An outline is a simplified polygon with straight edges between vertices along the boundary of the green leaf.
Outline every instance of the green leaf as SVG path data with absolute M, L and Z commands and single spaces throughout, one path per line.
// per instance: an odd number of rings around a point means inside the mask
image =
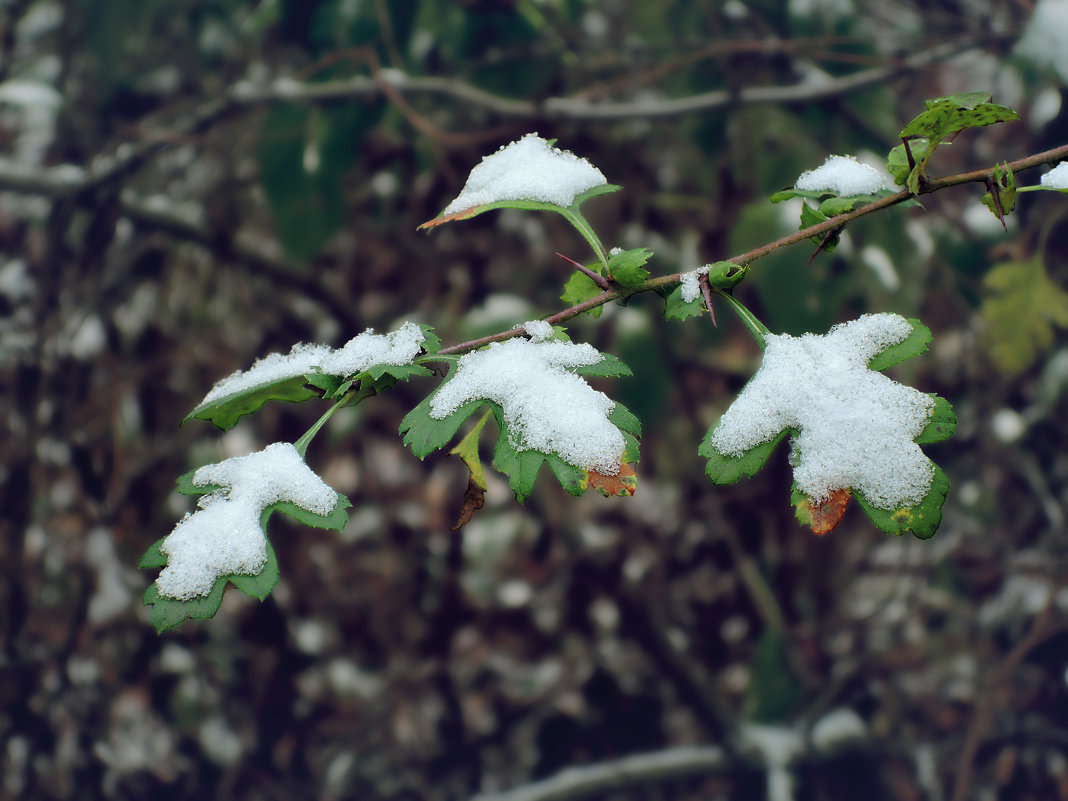
M 943 471 L 936 465 L 931 487 L 923 499 L 917 505 L 888 511 L 873 507 L 859 491 L 855 493 L 858 501 L 875 525 L 886 533 L 898 536 L 910 533 L 921 539 L 928 539 L 934 535 L 941 521 L 941 510 L 949 490 L 949 480 Z
M 253 413 L 266 403 L 273 400 L 297 403 L 320 396 L 317 392 L 309 386 L 305 376 L 294 376 L 254 386 L 240 392 L 200 404 L 183 419 L 182 424 L 192 419 L 198 419 L 210 422 L 218 428 L 225 431 L 233 427 L 241 417 Z
M 235 575 L 223 576 L 217 579 L 209 595 L 185 600 L 179 600 L 161 596 L 154 582 L 148 587 L 142 597 L 143 604 L 150 607 L 150 620 L 158 634 L 176 627 L 188 619 L 209 619 L 216 614 L 220 606 L 227 583 L 231 583 L 244 593 L 263 601 L 277 583 L 279 575 L 277 558 L 269 539 L 266 543 L 267 559 L 258 576 Z M 260 523 L 264 524 L 269 513 L 265 511 Z M 142 561 L 153 552 L 151 548 Z M 152 547 L 158 548 L 159 542 Z
M 577 305 L 598 296 L 604 291 L 587 275 L 580 271 L 575 271 L 565 285 L 563 293 L 559 298 L 569 305 Z M 588 311 L 595 318 L 600 316 L 603 312 L 603 305 Z
M 926 165 L 935 151 L 948 135 L 969 128 L 986 126 L 1018 119 L 1019 115 L 1012 109 L 987 102 L 991 96 L 987 93 L 969 93 L 924 101 L 927 109 L 911 121 L 899 134 L 903 140 L 923 139 L 927 142 L 923 152 L 913 151 L 915 166 L 908 174 L 904 182 L 914 195 L 919 193 L 920 183 L 926 176 Z M 901 167 L 896 165 L 890 169 L 897 180 Z
M 1003 263 L 993 267 L 984 279 L 984 297 L 979 311 L 984 324 L 983 339 L 987 349 L 996 366 L 1007 375 L 1014 375 L 1028 368 L 1053 345 L 1055 327 L 1068 328 L 1068 294 L 1048 277 L 1040 255 L 1024 261 Z
M 946 399 L 934 394 L 929 394 L 935 402 L 930 414 L 930 420 L 923 430 L 913 441 L 920 445 L 939 442 L 949 438 L 954 432 L 958 421 L 951 405 Z
M 703 301 L 699 298 L 687 302 L 682 299 L 682 288 L 679 284 L 665 297 L 665 319 L 669 320 L 674 319 L 683 320 L 702 315 L 704 311 Z
M 166 566 L 168 560 L 167 556 L 163 553 L 160 547 L 166 537 L 163 537 L 156 541 L 146 552 L 142 557 L 138 564 L 138 569 L 146 569 L 161 568 Z
M 821 202 L 819 206 L 819 212 L 828 218 L 852 211 L 893 193 L 887 190 L 879 193 L 846 197 L 832 197 Z
M 653 254 L 651 250 L 644 248 L 630 249 L 610 254 L 608 270 L 614 280 L 622 286 L 627 287 L 637 286 L 645 282 L 650 273 L 643 266 Z
M 785 429 L 773 438 L 752 448 L 740 457 L 729 456 L 721 453 L 711 444 L 715 429 L 714 425 L 707 432 L 698 450 L 699 455 L 708 459 L 705 472 L 715 484 L 733 484 L 744 476 L 753 477 L 762 468 L 778 445 L 792 431 Z
M 907 183 L 911 169 L 906 152 L 906 146 L 904 143 L 893 148 L 889 152 L 887 162 L 887 168 L 897 185 L 903 186 Z M 908 146 L 915 160 L 924 161 L 928 153 L 928 144 L 926 139 L 914 139 L 909 142 Z
M 737 285 L 749 273 L 750 265 L 742 265 L 729 261 L 720 261 L 708 265 L 707 279 L 711 288 L 730 289 Z
M 631 376 L 633 374 L 629 367 L 614 355 L 603 353 L 601 360 L 594 364 L 577 366 L 572 369 L 574 373 L 585 376 L 610 377 Z
M 958 95 L 924 102 L 928 108 L 912 120 L 899 134 L 902 139 L 921 137 L 926 139 L 935 146 L 941 143 L 948 134 L 969 128 L 986 126 L 1019 119 L 1019 115 L 1013 110 L 1007 107 L 987 102 L 974 102 L 982 93 L 974 93 L 967 96 Z M 959 98 L 967 98 L 963 103 Z M 991 95 L 985 94 L 987 100 Z
M 567 211 L 577 212 L 582 204 L 589 199 L 617 191 L 622 187 L 615 185 L 607 184 L 592 188 L 575 197 L 571 205 L 567 207 L 552 203 L 540 201 L 520 199 L 501 200 L 476 206 L 462 211 L 447 215 L 443 214 L 419 226 L 420 229 L 431 228 L 448 222 L 469 219 L 489 211 L 508 208 L 537 211 L 549 211 L 563 214 Z
M 874 356 L 868 363 L 868 369 L 875 371 L 882 371 L 893 365 L 926 352 L 929 344 L 932 339 L 932 335 L 928 327 L 915 318 L 907 318 L 913 330 L 903 341 L 891 346 Z
M 493 466 L 508 477 L 510 488 L 519 503 L 523 503 L 532 492 L 541 464 L 548 458 L 546 454 L 532 450 L 517 450 L 510 440 L 510 434 L 501 409 L 496 404 L 492 404 L 499 429 L 498 438 L 493 457 Z
M 609 414 L 608 418 L 614 425 L 622 431 L 630 434 L 634 437 L 640 437 L 642 432 L 642 428 L 640 420 L 628 409 L 617 401 Z M 624 461 L 632 462 L 637 460 L 637 458 L 627 458 L 625 453 Z
M 546 459 L 555 477 L 562 487 L 570 494 L 574 496 L 581 496 L 588 489 L 589 478 L 586 470 L 566 462 L 554 454 L 547 454 Z
M 799 231 L 826 221 L 828 217 L 820 211 L 811 207 L 806 202 L 801 210 Z M 822 242 L 824 252 L 830 253 L 834 250 L 840 239 L 840 230 L 834 230 L 809 237 L 809 241 L 819 246 Z
M 481 400 L 470 401 L 442 419 L 437 419 L 430 416 L 431 404 L 435 393 L 432 393 L 404 417 L 399 428 L 399 433 L 403 434 L 403 442 L 410 447 L 415 455 L 421 459 L 448 443 L 455 435 L 466 419 L 474 413 L 485 403 Z
M 830 190 L 803 190 L 790 187 L 775 193 L 769 198 L 771 202 L 775 204 L 798 197 L 815 200 L 819 200 L 837 194 Z

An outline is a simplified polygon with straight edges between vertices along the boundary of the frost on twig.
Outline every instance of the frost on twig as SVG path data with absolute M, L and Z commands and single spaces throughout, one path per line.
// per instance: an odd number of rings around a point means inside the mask
M 1040 185 L 1047 188 L 1059 190 L 1068 190 L 1068 162 L 1060 162 L 1057 166 L 1042 176 L 1040 180 Z
M 291 443 L 274 443 L 261 451 L 198 468 L 191 479 L 195 487 L 218 488 L 201 497 L 197 511 L 184 517 L 158 546 L 168 561 L 156 581 L 156 587 L 162 597 L 180 600 L 209 595 L 219 577 L 230 575 L 257 575 L 267 562 L 267 541 L 260 521 L 264 510 L 273 504 L 286 501 L 324 518 L 335 509 L 340 496 L 306 465 Z

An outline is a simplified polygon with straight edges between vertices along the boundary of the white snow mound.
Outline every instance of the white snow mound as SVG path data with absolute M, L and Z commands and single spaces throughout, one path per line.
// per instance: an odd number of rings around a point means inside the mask
M 472 169 L 463 190 L 443 211 L 443 215 L 455 214 L 486 204 L 509 200 L 525 200 L 549 203 L 563 207 L 569 207 L 578 195 L 595 187 L 607 184 L 607 180 L 601 172 L 586 160 L 554 147 L 535 133 L 531 133 L 483 158 L 481 163 Z
M 825 335 L 768 335 L 762 366 L 723 416 L 710 441 L 721 454 L 738 457 L 790 427 L 800 432 L 791 442 L 796 485 L 816 503 L 826 499 L 832 491 L 851 487 L 860 491 L 873 506 L 886 510 L 918 504 L 930 488 L 935 468 L 913 440 L 928 423 L 934 402 L 929 396 L 866 368 L 872 357 L 907 338 L 912 330 L 909 321 L 897 314 L 872 314 L 834 327 Z
M 198 511 L 184 517 L 160 545 L 161 551 L 168 556 L 168 563 L 155 582 L 161 596 L 182 600 L 208 595 L 219 577 L 234 574 L 256 575 L 262 570 L 267 558 L 266 541 L 259 519 L 265 507 L 280 501 L 288 501 L 304 509 L 324 516 L 332 512 L 339 496 L 309 468 L 291 443 L 275 443 L 259 452 L 202 467 L 194 473 L 193 484 L 199 486 L 217 485 L 223 488 L 200 497 Z
M 853 156 L 832 155 L 828 157 L 823 165 L 800 175 L 795 184 L 796 189 L 807 191 L 833 191 L 844 197 L 872 194 L 890 188 L 887 177 L 871 166 L 860 162 Z

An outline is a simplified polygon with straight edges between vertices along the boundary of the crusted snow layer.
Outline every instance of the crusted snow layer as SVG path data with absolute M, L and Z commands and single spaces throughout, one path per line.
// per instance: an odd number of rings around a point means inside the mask
M 234 574 L 256 575 L 262 570 L 267 558 L 265 534 L 260 526 L 260 517 L 265 508 L 278 501 L 289 501 L 302 508 L 324 516 L 330 514 L 338 502 L 338 495 L 307 466 L 291 443 L 275 443 L 259 452 L 202 467 L 194 473 L 193 484 L 199 486 L 217 485 L 224 488 L 201 497 L 198 511 L 183 517 L 160 546 L 169 561 L 155 582 L 161 596 L 182 600 L 208 595 L 219 577 Z
M 920 502 L 930 487 L 935 468 L 913 441 L 926 425 L 934 402 L 929 396 L 866 368 L 872 357 L 909 336 L 912 326 L 898 314 L 875 314 L 835 326 L 825 335 L 768 335 L 762 367 L 723 416 L 711 439 L 712 445 L 722 454 L 737 457 L 789 427 L 801 432 L 791 441 L 796 486 L 818 503 L 835 490 L 850 487 L 859 490 L 875 507 L 888 510 Z
M 1057 166 L 1042 176 L 1040 180 L 1041 185 L 1047 187 L 1060 190 L 1068 190 L 1068 162 L 1060 162 Z
M 501 405 L 514 448 L 556 454 L 570 464 L 609 475 L 617 474 L 625 446 L 621 432 L 607 419 L 615 403 L 602 393 L 593 389 L 579 376 L 564 369 L 595 364 L 602 360 L 602 355 L 590 345 L 556 341 L 542 342 L 513 339 L 465 355 L 458 362 L 455 376 L 442 386 L 431 401 L 431 418 L 443 419 L 465 403 L 478 399 L 487 399 Z
M 710 265 L 706 265 L 696 270 L 684 273 L 680 277 L 681 297 L 683 301 L 688 303 L 697 299 L 700 294 L 699 276 L 709 273 Z
M 522 326 L 532 341 L 539 342 L 552 339 L 553 335 L 553 328 L 551 324 L 543 320 L 532 320 L 523 324 Z
M 872 194 L 881 190 L 889 189 L 888 179 L 872 166 L 859 162 L 855 157 L 833 155 L 828 157 L 823 165 L 800 175 L 795 184 L 796 189 L 807 191 L 834 191 L 844 197 Z
M 353 375 L 377 364 L 397 365 L 410 363 L 419 353 L 425 335 L 416 323 L 406 322 L 396 331 L 383 335 L 376 335 L 371 328 L 353 338 L 340 349 L 335 350 L 325 345 L 300 343 L 293 346 L 289 354 L 274 353 L 257 360 L 249 370 L 236 372 L 216 383 L 202 401 L 201 405 L 284 379 L 315 372 L 317 367 L 323 373 L 334 375 Z
M 578 194 L 607 183 L 603 174 L 586 160 L 554 147 L 535 133 L 531 133 L 483 158 L 481 163 L 472 169 L 463 190 L 445 209 L 442 214 L 452 214 L 490 203 L 508 200 L 526 200 L 550 203 L 564 207 L 570 206 Z

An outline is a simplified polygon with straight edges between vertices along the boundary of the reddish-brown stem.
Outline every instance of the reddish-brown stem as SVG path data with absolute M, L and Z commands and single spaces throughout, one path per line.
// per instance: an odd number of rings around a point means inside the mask
M 740 265 L 747 265 L 780 249 L 832 231 L 866 215 L 908 201 L 913 196 L 906 188 L 879 199 L 854 210 L 834 217 L 781 238 L 768 244 L 734 256 L 727 260 Z M 682 272 L 650 279 L 638 286 L 632 287 L 615 286 L 588 300 L 570 307 L 545 318 L 546 322 L 557 325 L 590 310 L 616 300 L 621 300 L 639 293 L 663 289 L 679 283 Z M 920 189 L 919 194 L 929 194 L 949 187 L 978 182 L 983 183 L 993 179 L 995 167 L 928 180 Z M 1044 164 L 1068 158 L 1068 144 L 1007 163 L 1007 167 L 1015 174 Z M 463 353 L 493 342 L 505 340 L 524 333 L 523 327 L 518 327 L 442 349 L 441 354 Z

